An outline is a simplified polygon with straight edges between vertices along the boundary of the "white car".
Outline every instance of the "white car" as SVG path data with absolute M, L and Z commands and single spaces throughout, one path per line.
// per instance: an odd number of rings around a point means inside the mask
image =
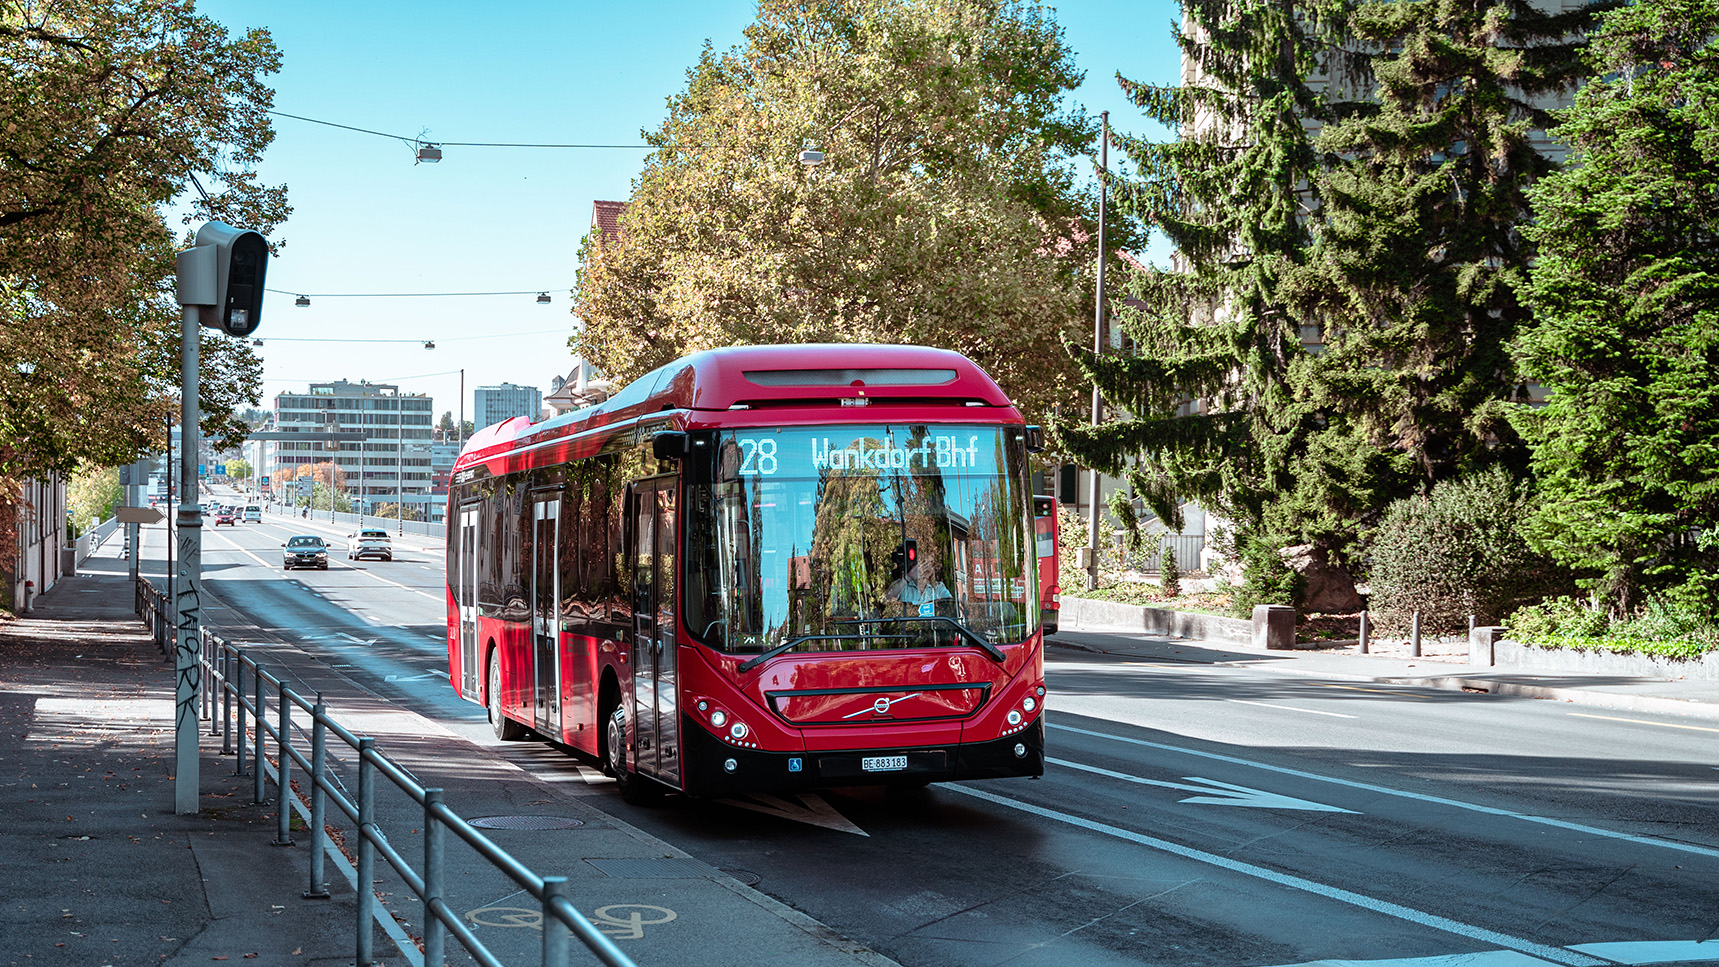
M 377 528 L 364 528 L 354 534 L 349 534 L 348 559 L 362 559 L 366 557 L 372 557 L 385 561 L 392 561 L 392 549 L 391 540 L 386 530 Z
M 246 523 L 262 523 L 262 513 L 260 505 L 249 505 L 244 508 L 242 515 L 242 520 Z

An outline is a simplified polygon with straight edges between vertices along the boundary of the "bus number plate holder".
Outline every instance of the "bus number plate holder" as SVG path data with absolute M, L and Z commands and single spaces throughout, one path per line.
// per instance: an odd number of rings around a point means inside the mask
M 905 770 L 909 764 L 906 755 L 895 756 L 861 757 L 861 769 L 865 772 L 888 772 Z

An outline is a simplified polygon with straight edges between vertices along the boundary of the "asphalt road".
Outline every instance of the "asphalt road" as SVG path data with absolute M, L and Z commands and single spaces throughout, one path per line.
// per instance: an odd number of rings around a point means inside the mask
M 1178 661 L 1127 661 L 1055 645 L 1048 651 L 1050 766 L 1044 779 L 955 784 L 909 793 L 859 789 L 719 802 L 672 799 L 653 809 L 628 808 L 604 782 L 563 781 L 558 787 L 723 869 L 756 875 L 758 888 L 905 965 L 1275 965 L 1416 959 L 1481 967 L 1719 961 L 1719 912 L 1718 728 L 1691 720 L 1497 696 L 1319 680 L 1190 645 Z M 224 604 L 301 643 L 352 678 L 552 779 L 593 778 L 568 756 L 539 742 L 503 747 L 488 736 L 481 709 L 455 699 L 446 681 L 441 555 L 401 546 L 394 562 L 347 562 L 339 543 L 327 571 L 280 571 L 279 544 L 293 533 L 343 534 L 345 529 L 270 516 L 264 524 L 204 529 L 204 585 Z

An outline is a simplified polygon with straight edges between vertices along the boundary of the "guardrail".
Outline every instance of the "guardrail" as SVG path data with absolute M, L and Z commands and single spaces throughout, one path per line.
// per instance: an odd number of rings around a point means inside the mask
M 573 907 L 565 877 L 539 875 L 474 828 L 442 800 L 442 789 L 421 786 L 407 771 L 375 747 L 375 739 L 353 733 L 332 719 L 320 693 L 310 700 L 264 669 L 262 662 L 205 628 L 201 638 L 201 716 L 210 722 L 210 734 L 222 736 L 222 754 L 236 754 L 236 775 L 244 775 L 250 763 L 254 804 L 266 803 L 265 772 L 274 776 L 277 819 L 274 846 L 292 845 L 291 815 L 298 812 L 314 838 L 306 899 L 327 898 L 326 856 L 345 860 L 327 829 L 327 803 L 332 802 L 356 826 L 356 856 L 346 873 L 357 895 L 356 963 L 361 967 L 374 965 L 375 926 L 379 922 L 413 965 L 441 965 L 450 934 L 484 967 L 505 967 L 444 900 L 446 884 L 444 852 L 449 832 L 540 902 L 542 919 L 542 965 L 557 967 L 567 964 L 575 936 L 596 960 L 610 967 L 636 967 L 635 963 Z M 391 844 L 376 819 L 378 773 L 423 808 L 424 851 L 421 873 Z M 374 882 L 376 857 L 381 856 L 423 902 L 422 954 L 390 915 L 378 915 Z M 356 793 L 350 796 L 328 767 L 327 745 L 330 734 L 358 753 Z M 137 591 L 139 611 L 153 618 L 155 628 L 168 629 L 164 596 L 140 576 Z M 309 804 L 292 787 L 295 767 L 309 774 Z M 310 729 L 308 750 L 294 743 L 306 723 Z M 272 740 L 276 755 L 271 765 L 265 751 Z M 295 709 L 308 718 L 295 719 Z

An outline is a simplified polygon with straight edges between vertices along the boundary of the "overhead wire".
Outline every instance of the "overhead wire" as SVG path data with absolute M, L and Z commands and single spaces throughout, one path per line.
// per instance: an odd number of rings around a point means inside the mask
M 375 136 L 397 140 L 413 145 L 492 147 L 515 148 L 572 149 L 650 149 L 649 144 L 549 143 L 487 142 L 469 142 L 447 141 L 418 137 L 408 137 L 277 111 L 265 112 L 273 115 Z

